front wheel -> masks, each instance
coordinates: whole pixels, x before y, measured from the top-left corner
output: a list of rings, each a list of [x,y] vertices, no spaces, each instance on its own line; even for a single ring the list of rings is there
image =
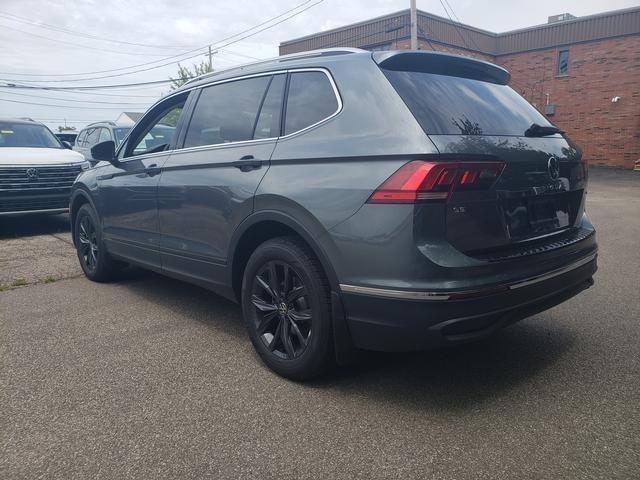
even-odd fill
[[[330,297],[329,286],[321,266],[309,248],[295,237],[282,237],[267,241],[258,247],[248,261],[243,278],[242,295],[243,314],[252,343],[264,362],[279,375],[298,380],[307,379],[323,373],[333,362],[333,347],[331,331]]]
[[[74,222],[74,239],[78,257],[81,267],[86,276],[92,281],[103,282],[112,280],[119,269],[120,264],[109,256],[103,245],[101,231],[96,213],[89,204],[84,204],[79,209]]]

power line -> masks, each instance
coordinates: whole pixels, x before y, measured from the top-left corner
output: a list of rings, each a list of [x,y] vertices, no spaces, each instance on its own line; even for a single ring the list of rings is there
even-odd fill
[[[95,110],[120,110],[123,108],[119,106],[109,107],[86,107],[74,106],[58,105],[29,102],[0,98],[0,102],[7,102],[21,104],[33,105],[51,107],[61,108],[66,109],[70,108],[74,109]]]
[[[467,49],[472,50],[474,49],[469,46],[469,45],[459,29],[458,26],[449,13],[443,1],[444,0],[439,0],[441,5],[443,8],[447,16],[451,22],[454,27],[454,28],[462,40]]]
[[[55,92],[65,93],[87,95],[106,97],[125,98],[123,97],[134,98],[159,98],[159,95],[147,95],[137,94],[133,95],[121,94],[113,94],[101,93],[90,91],[57,90],[56,88]],[[22,88],[20,87],[11,87],[4,85],[0,85],[0,92],[17,88]],[[50,89],[46,87],[33,87],[34,90],[39,90],[46,91]]]
[[[456,14],[452,6],[450,5],[448,0],[444,0],[447,5],[451,11],[451,12],[456,20],[457,20],[459,24],[463,24],[459,18]],[[481,51],[480,47],[478,45],[472,35],[469,35],[469,38],[476,48],[476,50]]]
[[[152,102],[120,102],[108,101],[86,100],[78,100],[62,98],[57,98],[38,95],[34,95],[7,91],[3,91],[2,93],[19,96],[31,98],[39,98],[47,100],[53,100],[65,102],[82,103],[84,104],[89,103],[105,104],[112,105],[116,104],[121,105],[134,105],[139,106],[144,105],[148,105]],[[153,97],[157,99],[160,97]]]
[[[5,85],[0,85],[0,87],[6,87],[28,89],[33,89],[57,91],[60,90],[66,91],[79,90],[108,89],[126,88],[131,87],[167,84],[172,82],[171,78],[166,80],[162,80],[145,82],[122,84],[103,85],[83,86],[52,87],[42,86],[38,86],[16,83],[8,83]]]
[[[34,22],[25,17],[5,12],[0,12],[0,17],[16,22],[30,25],[52,31],[64,33],[81,37],[94,39],[111,43],[122,44],[152,48],[175,49],[180,49],[189,48],[193,46],[157,45],[146,44],[113,39],[76,31],[63,27],[45,23],[43,22]]]
[[[267,20],[242,31],[198,48],[183,53],[144,63],[115,69],[90,72],[67,74],[46,75],[42,74],[24,74],[4,72],[0,72],[0,74],[5,75],[34,76],[53,76],[60,77],[65,76],[92,75],[115,72],[151,65],[171,59],[181,59],[176,61],[156,66],[152,68],[160,68],[164,66],[198,57],[200,56],[209,45],[213,45],[227,41],[238,36],[256,29],[288,14],[310,3],[313,0],[307,0],[282,13]],[[314,3],[288,17],[274,24],[268,26],[251,34],[216,48],[222,48],[247,38],[279,24],[302,13],[312,7],[320,3],[325,0],[319,0]],[[32,82],[44,83],[61,82],[67,80],[32,80]],[[69,79],[69,81],[79,81],[90,80],[100,78],[111,78],[112,76],[105,76],[101,77],[80,79]],[[137,70],[113,76],[120,76],[150,70],[150,69]],[[180,58],[195,52],[199,53],[185,58]]]
[[[165,55],[159,54],[155,54],[136,52],[130,52],[126,50],[121,50],[119,51],[106,49],[80,44],[76,42],[70,42],[41,35],[5,25],[1,25],[2,28],[12,30],[21,33],[44,39],[48,41],[62,44],[71,45],[77,48],[82,48],[94,51],[134,56],[159,56],[163,57]]]

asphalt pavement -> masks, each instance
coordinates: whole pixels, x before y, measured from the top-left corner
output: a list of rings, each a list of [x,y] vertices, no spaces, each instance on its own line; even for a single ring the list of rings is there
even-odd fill
[[[505,329],[486,341],[461,347],[413,354],[364,354],[357,364],[310,383],[295,383],[276,376],[261,364],[245,333],[238,306],[197,287],[133,269],[120,283],[95,284],[72,272],[54,273],[48,282],[35,275],[14,286],[16,273],[7,261],[11,252],[39,254],[40,238],[64,234],[64,217],[29,226],[29,221],[0,221],[0,264],[7,286],[0,294],[0,478],[118,478],[292,478],[439,478],[633,479],[640,476],[640,173],[594,168],[586,211],[598,229],[600,254],[595,286],[564,304]],[[52,249],[64,258],[74,258],[69,242],[59,240]]]

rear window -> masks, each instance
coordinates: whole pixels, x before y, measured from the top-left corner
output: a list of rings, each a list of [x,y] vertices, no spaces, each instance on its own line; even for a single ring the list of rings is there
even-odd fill
[[[473,79],[419,72],[382,70],[427,134],[460,135],[500,135],[523,136],[525,131],[534,123],[544,126],[552,126],[535,108],[508,86]]]

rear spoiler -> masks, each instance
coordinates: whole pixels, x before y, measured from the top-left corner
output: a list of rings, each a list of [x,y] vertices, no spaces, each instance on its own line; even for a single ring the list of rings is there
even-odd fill
[[[478,80],[492,83],[505,85],[509,83],[511,77],[507,70],[488,62],[467,57],[436,52],[424,51],[382,51],[371,54],[373,59],[379,67],[386,70],[419,72],[453,76]]]

